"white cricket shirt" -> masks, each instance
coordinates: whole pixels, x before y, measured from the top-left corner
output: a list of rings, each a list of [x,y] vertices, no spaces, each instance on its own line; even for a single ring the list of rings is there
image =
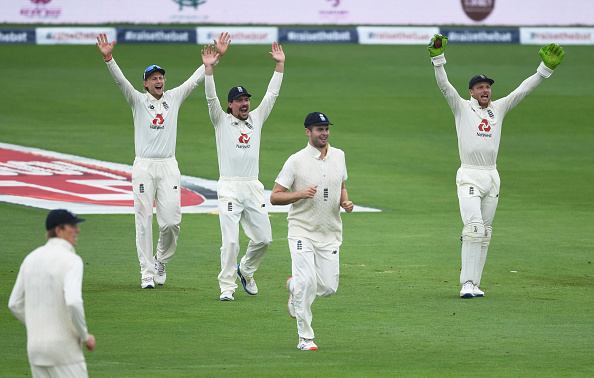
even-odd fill
[[[175,157],[178,113],[182,103],[190,94],[204,79],[204,65],[200,66],[188,80],[178,87],[165,91],[162,97],[158,100],[147,92],[138,92],[125,77],[113,58],[106,63],[110,72],[123,93],[127,101],[132,108],[135,134],[135,151],[136,157],[147,158],[164,158]]]
[[[340,201],[342,189],[342,185],[348,178],[345,160],[345,155],[343,151],[328,145],[326,156],[320,160],[320,151],[308,143],[307,147],[290,156],[284,165],[275,182],[280,185],[294,192],[304,189],[310,186],[318,186],[315,196],[309,199],[301,199],[291,204],[288,214],[288,237],[293,238],[303,237],[318,242],[342,242],[342,224],[340,214]]]
[[[279,93],[283,78],[283,74],[275,71],[267,89],[266,93],[259,106],[254,110],[249,112],[247,120],[240,120],[222,110],[216,91],[214,76],[206,76],[205,83],[205,91],[208,104],[210,118],[215,129],[218,160],[220,177],[230,178],[237,177],[246,177],[257,178],[259,173],[259,152],[261,140],[261,131],[264,123],[270,114]]]
[[[489,103],[488,107],[483,109],[475,98],[466,100],[459,96],[456,90],[449,82],[444,68],[445,58],[443,54],[432,59],[439,88],[445,97],[454,115],[458,139],[459,154],[462,165],[490,168],[495,168],[501,135],[502,125],[505,115],[512,109],[541,82],[543,78],[548,77],[554,72],[541,63],[536,73],[522,82],[519,87],[507,96]]]
[[[74,247],[66,240],[59,238],[50,238],[45,245],[36,249],[25,258],[20,268],[17,279],[9,299],[9,308],[18,319],[25,324],[27,332],[27,350],[30,363],[34,365],[45,366],[61,365],[84,361],[81,342],[89,339],[85,318],[82,295],[83,261],[75,252]]]

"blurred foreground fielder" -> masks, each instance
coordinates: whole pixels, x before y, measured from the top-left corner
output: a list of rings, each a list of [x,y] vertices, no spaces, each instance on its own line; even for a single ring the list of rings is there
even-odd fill
[[[428,48],[438,85],[454,114],[461,162],[461,166],[458,170],[456,180],[460,210],[463,223],[461,260],[462,264],[460,279],[462,286],[460,296],[464,298],[481,297],[485,294],[479,287],[491,237],[492,225],[499,197],[500,179],[495,165],[500,141],[502,125],[505,115],[546,78],[550,77],[563,58],[565,53],[560,46],[553,44],[542,47],[539,52],[542,59],[536,73],[522,82],[520,86],[507,96],[491,102],[491,86],[495,81],[484,75],[473,76],[469,83],[470,101],[460,97],[454,87],[449,83],[444,67],[446,60],[444,54],[448,38],[436,34],[429,43]],[[441,40],[441,46],[435,47],[435,40]]]

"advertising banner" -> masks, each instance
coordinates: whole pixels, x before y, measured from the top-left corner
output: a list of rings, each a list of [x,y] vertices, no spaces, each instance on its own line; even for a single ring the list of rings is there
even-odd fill
[[[520,28],[520,40],[521,44],[545,45],[551,43],[556,43],[560,45],[594,45],[594,28],[526,28]]]
[[[90,1],[70,0],[0,0],[0,23],[15,24],[54,24],[59,25],[88,24],[192,24],[192,26],[210,24],[237,25],[371,25],[427,26],[436,25],[494,26],[594,26],[594,0],[567,0],[563,1],[531,0],[403,0],[396,1],[376,0],[302,0],[298,1],[276,0],[260,0],[256,1],[234,0],[113,0]]]
[[[47,45],[60,44],[87,45],[96,44],[98,34],[105,33],[109,41],[116,40],[116,29],[108,27],[43,27],[36,29],[36,36],[37,44]]]
[[[459,29],[441,28],[441,34],[449,38],[448,43],[519,43],[520,37],[519,28],[509,29]]]
[[[12,30],[8,29],[6,30],[0,30],[0,44],[32,44],[36,43],[36,34],[35,29],[14,29]]]
[[[156,28],[144,29],[137,28],[117,27],[117,43],[148,43],[152,44],[157,43],[197,43],[197,31],[194,29],[160,29]]]
[[[426,45],[433,35],[440,32],[438,27],[377,27],[361,26],[357,28],[359,43],[362,44],[387,44],[410,45]]]
[[[356,29],[309,29],[299,28],[301,29],[294,28],[290,29],[286,28],[280,28],[278,36],[280,43],[358,43],[358,34]]]
[[[278,41],[278,29],[275,27],[211,27],[201,27],[197,28],[198,40],[199,45],[213,44],[213,39],[219,39],[219,37],[222,32],[228,32],[231,38],[232,44],[271,44],[276,41]]]

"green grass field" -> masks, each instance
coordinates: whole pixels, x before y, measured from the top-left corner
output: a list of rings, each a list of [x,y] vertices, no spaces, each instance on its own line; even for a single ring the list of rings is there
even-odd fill
[[[498,165],[502,181],[501,196],[482,285],[486,298],[459,299],[460,223],[454,176],[459,165],[454,119],[435,82],[433,70],[424,46],[284,45],[287,61],[281,94],[263,132],[259,178],[269,190],[287,157],[307,144],[302,121],[310,111],[323,111],[332,122],[330,143],[347,152],[349,198],[357,204],[386,209],[381,213],[355,213],[343,215],[344,241],[341,251],[341,282],[338,292],[330,298],[318,298],[313,307],[318,352],[298,352],[296,322],[287,315],[285,282],[291,271],[285,214],[271,214],[274,243],[256,275],[260,293],[252,297],[238,289],[235,302],[218,302],[218,284],[220,236],[218,217],[206,214],[184,214],[177,253],[169,266],[166,286],[151,291],[141,290],[134,240],[134,215],[85,215],[77,251],[85,261],[83,294],[89,331],[97,336],[97,351],[85,354],[91,377],[300,376],[571,377],[594,376],[593,268],[594,240],[592,188],[594,183],[591,71],[594,51],[591,46],[567,46],[564,63],[505,118]],[[131,110],[108,72],[95,46],[51,46],[5,45],[0,48],[3,78],[1,141],[126,164],[134,160]],[[24,255],[45,242],[43,224],[47,211],[5,204],[0,204],[2,267],[0,278],[0,376],[29,376],[25,328],[7,309],[7,301]],[[447,51],[449,80],[466,98],[468,78],[482,72],[494,78],[493,98],[503,97],[534,73],[540,61],[537,45],[451,45]],[[183,104],[179,118],[177,156],[182,174],[213,179],[218,177],[215,141],[202,85]],[[114,56],[127,77],[140,89],[143,69],[155,62],[166,68],[168,89],[181,84],[201,63],[198,45],[116,45]],[[267,46],[232,46],[214,73],[221,99],[232,85],[245,85],[254,96],[252,106],[258,105],[275,67]],[[248,239],[242,236],[242,255]]]

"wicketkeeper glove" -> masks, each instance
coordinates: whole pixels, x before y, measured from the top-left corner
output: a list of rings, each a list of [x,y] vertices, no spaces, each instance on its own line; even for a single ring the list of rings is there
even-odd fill
[[[564,57],[565,53],[562,48],[562,47],[556,44],[552,43],[551,44],[544,46],[540,49],[539,54],[544,64],[550,69],[555,70],[557,66],[561,63]]]
[[[444,53],[448,39],[448,38],[443,36],[440,34],[435,34],[431,39],[427,47],[428,51],[429,51],[430,57],[435,57]],[[439,47],[435,47],[435,43],[437,39],[441,41],[441,46]]]

